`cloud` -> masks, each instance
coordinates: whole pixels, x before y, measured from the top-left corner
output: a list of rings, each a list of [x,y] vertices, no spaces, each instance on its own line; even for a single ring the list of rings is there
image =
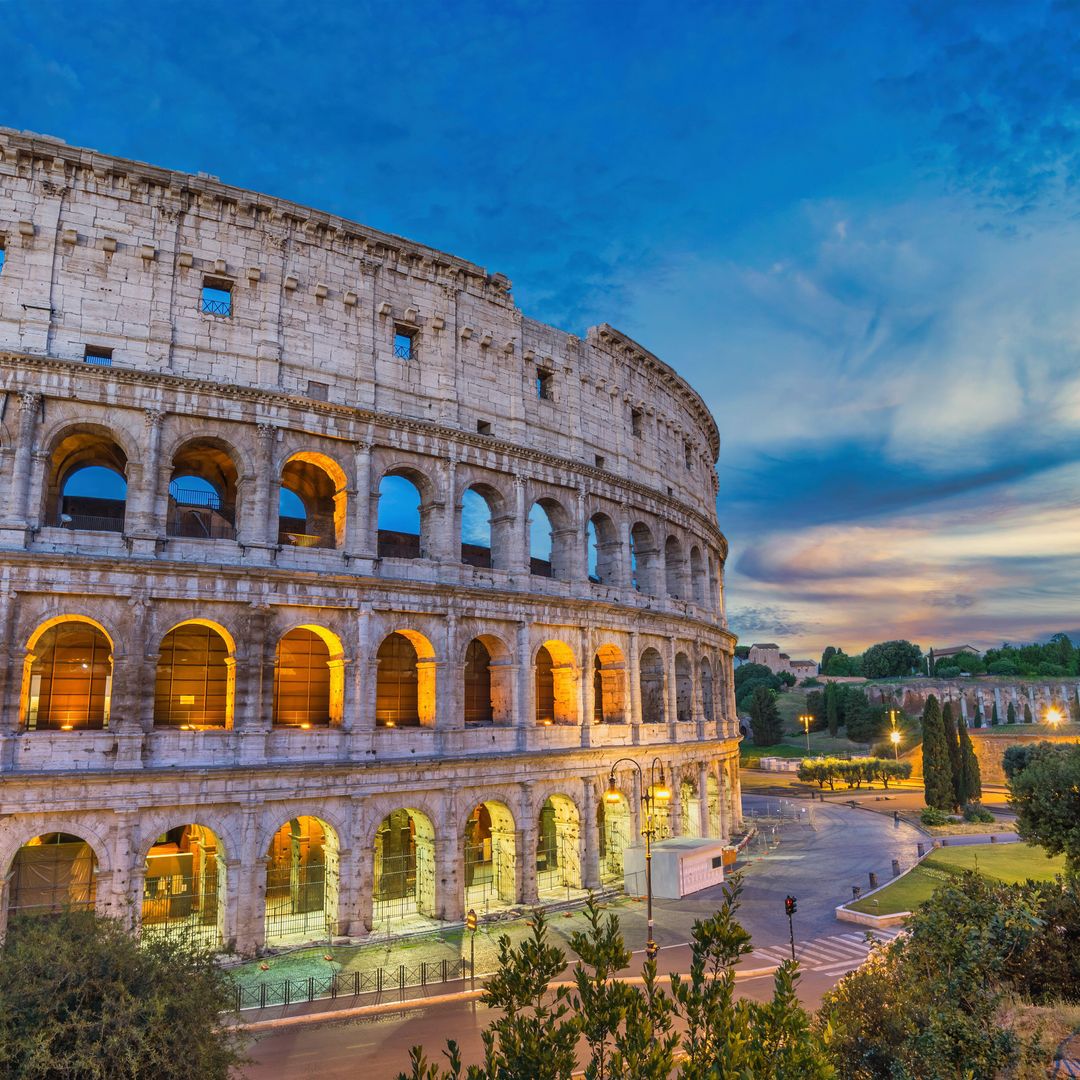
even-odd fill
[[[794,617],[794,612],[785,608],[765,605],[758,607],[737,606],[728,612],[729,624],[734,631],[745,639],[757,636],[784,638],[792,638],[800,636],[808,632],[808,626]]]

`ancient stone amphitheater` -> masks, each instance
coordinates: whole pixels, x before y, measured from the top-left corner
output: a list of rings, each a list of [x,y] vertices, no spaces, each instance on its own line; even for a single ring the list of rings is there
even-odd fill
[[[638,770],[624,760],[616,770],[624,798],[603,798],[612,764],[625,757],[662,772],[673,797],[659,806],[660,833],[726,837],[740,824],[732,671],[733,638],[724,627],[722,577],[727,542],[717,527],[715,464],[720,440],[712,416],[672,368],[606,324],[582,339],[528,319],[514,306],[508,280],[479,266],[346,220],[224,184],[0,129],[0,926],[14,913],[89,904],[132,920],[145,933],[181,935],[245,952],[338,934],[359,937],[623,884],[623,853],[641,829]]]

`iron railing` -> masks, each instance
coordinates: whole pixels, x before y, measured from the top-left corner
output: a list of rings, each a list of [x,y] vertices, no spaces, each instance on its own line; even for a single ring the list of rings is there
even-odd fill
[[[87,354],[83,358],[85,363],[97,366],[112,367],[112,357],[103,355]]]
[[[231,316],[231,300],[220,300],[207,298],[203,298],[202,303],[202,312],[206,314],[225,317]]]
[[[236,530],[233,524],[215,515],[207,517],[195,512],[190,511],[169,516],[166,535],[177,538],[202,539],[236,539]]]
[[[217,510],[222,508],[221,496],[215,491],[209,491],[202,489],[195,489],[170,485],[170,495],[175,503],[179,506],[193,506],[206,507]]]
[[[407,344],[401,343],[395,343],[394,348],[394,357],[403,360],[410,361],[415,358],[415,353],[411,342]]]
[[[237,1010],[253,1009],[309,1003],[317,1000],[356,997],[366,993],[381,994],[388,991],[403,993],[406,989],[464,980],[469,977],[469,962],[463,958],[457,960],[425,961],[415,965],[400,965],[394,968],[377,968],[373,970],[344,972],[298,979],[266,980],[253,983],[235,982],[235,1001]]]
[[[57,522],[58,527],[74,530],[99,531],[122,533],[124,528],[124,517],[118,517],[62,513]]]

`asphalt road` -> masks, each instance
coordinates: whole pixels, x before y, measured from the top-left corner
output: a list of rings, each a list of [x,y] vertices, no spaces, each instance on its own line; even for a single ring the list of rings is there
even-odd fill
[[[859,929],[836,921],[833,908],[851,897],[851,885],[867,886],[869,871],[877,872],[883,884],[888,878],[893,857],[905,867],[914,861],[919,832],[906,824],[895,825],[891,817],[821,802],[813,804],[814,825],[786,827],[774,851],[747,864],[739,919],[752,934],[755,949],[787,944],[788,927],[783,900],[789,892],[799,897],[795,928],[798,953],[806,946],[804,975],[799,984],[799,997],[809,1008],[817,1008],[824,993],[840,978],[841,953],[828,942],[843,946],[842,935]],[[265,1035],[250,1049],[254,1062],[241,1074],[251,1080],[347,1080],[391,1080],[407,1067],[409,1046],[423,1044],[431,1058],[439,1053],[449,1035],[458,1041],[466,1061],[479,1061],[483,1052],[480,1034],[489,1022],[491,1012],[475,1002],[421,1006],[379,1017],[305,1025]],[[688,970],[687,928],[694,918],[713,913],[722,894],[719,886],[680,900],[657,903],[657,939],[662,948],[658,964],[662,972]],[[623,932],[633,948],[644,940],[644,915],[638,909],[622,915]],[[740,993],[762,1001],[771,994],[772,980],[767,977],[739,982]],[[747,810],[766,808],[766,798],[748,795],[743,798]],[[849,942],[843,956],[858,960]],[[637,953],[632,968],[639,968],[642,956]],[[836,952],[836,961],[829,965],[829,950]],[[752,957],[747,966],[760,966]]]

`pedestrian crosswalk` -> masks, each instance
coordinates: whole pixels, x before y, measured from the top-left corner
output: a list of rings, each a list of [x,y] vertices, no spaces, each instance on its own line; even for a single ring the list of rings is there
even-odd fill
[[[866,959],[874,941],[888,942],[903,931],[898,928],[846,933],[822,937],[805,942],[796,941],[795,953],[802,969],[828,975],[842,975],[859,967]],[[785,944],[754,949],[747,960],[769,965],[775,965],[791,958],[790,945]]]

